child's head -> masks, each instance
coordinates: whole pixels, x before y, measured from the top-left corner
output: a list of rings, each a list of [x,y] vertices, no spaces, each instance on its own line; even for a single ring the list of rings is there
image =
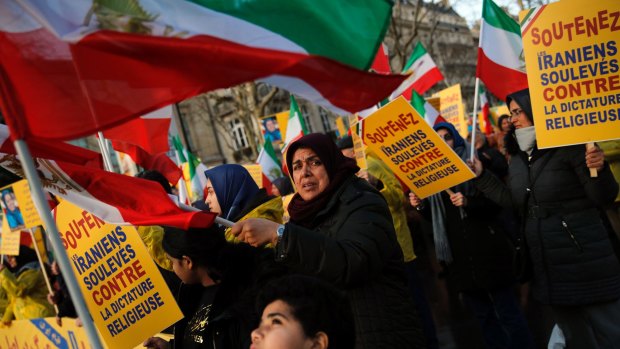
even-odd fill
[[[252,332],[252,348],[257,349],[345,348],[353,348],[355,343],[354,320],[348,299],[332,285],[318,279],[299,275],[292,275],[275,280],[267,284],[257,298],[257,311],[262,314],[260,326]]]

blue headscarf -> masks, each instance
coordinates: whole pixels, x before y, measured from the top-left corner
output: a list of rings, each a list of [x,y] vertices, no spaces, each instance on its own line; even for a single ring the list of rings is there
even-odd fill
[[[226,219],[234,219],[256,195],[260,191],[254,180],[249,173],[243,166],[236,164],[224,164],[205,171],[206,178],[210,180],[216,195],[219,204],[222,211],[222,217]]]

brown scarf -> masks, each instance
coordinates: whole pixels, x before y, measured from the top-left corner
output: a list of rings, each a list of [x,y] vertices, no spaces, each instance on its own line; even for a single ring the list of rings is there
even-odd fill
[[[317,225],[315,222],[316,214],[323,209],[345,181],[359,171],[358,167],[355,160],[344,156],[330,137],[323,134],[315,133],[304,136],[297,141],[291,144],[287,152],[286,161],[289,171],[292,171],[292,163],[293,157],[296,151],[301,148],[310,148],[315,152],[325,167],[329,178],[329,183],[325,190],[311,200],[306,201],[302,199],[298,193],[294,195],[288,207],[291,222],[311,229]]]

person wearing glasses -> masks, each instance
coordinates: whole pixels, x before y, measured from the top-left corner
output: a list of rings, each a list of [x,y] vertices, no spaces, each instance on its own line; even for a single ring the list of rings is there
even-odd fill
[[[238,222],[233,227],[231,232],[240,240],[255,246],[262,246],[268,243],[273,245],[277,263],[286,267],[292,273],[318,277],[344,291],[353,311],[356,336],[356,348],[426,348],[425,341],[415,307],[408,293],[401,249],[398,243],[389,209],[382,195],[366,181],[356,176],[359,169],[354,160],[344,156],[329,136],[315,133],[304,136],[290,145],[285,159],[297,191],[289,205],[290,221],[282,225],[268,220],[256,218]]]
[[[449,288],[460,293],[464,301],[472,311],[481,328],[484,342],[487,348],[534,348],[533,340],[513,289],[516,283],[512,266],[512,247],[503,225],[498,218],[501,209],[478,191],[471,180],[451,188],[453,193],[442,192],[423,200],[410,192],[410,202],[432,225],[436,256],[442,266]],[[464,140],[450,122],[437,123],[434,128],[438,135],[464,160],[469,156],[471,145]]]
[[[514,129],[507,134],[505,141],[506,149],[511,155],[507,185],[481,166],[480,161],[476,160],[470,164],[478,177],[475,181],[476,187],[488,197],[505,207],[513,207],[519,211],[522,221],[520,232],[520,248],[522,277],[531,276],[530,288],[535,299],[550,306],[570,348],[617,348],[620,341],[620,265],[611,245],[606,227],[602,223],[600,209],[612,204],[618,192],[618,185],[605,161],[603,152],[597,147],[587,150],[583,144],[538,150],[529,90],[525,89],[509,95],[507,100]],[[590,177],[589,169],[597,169],[598,177]]]

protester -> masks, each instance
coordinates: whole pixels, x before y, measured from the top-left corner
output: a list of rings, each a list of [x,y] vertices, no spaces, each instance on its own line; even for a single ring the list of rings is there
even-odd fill
[[[43,274],[41,271],[38,259],[35,251],[21,244],[18,256],[7,256],[8,269],[3,263],[0,263],[0,286],[6,291],[8,298],[8,304],[4,312],[2,320],[3,324],[10,324],[12,320],[22,320],[54,316],[54,310],[47,300],[47,295],[48,291]]]
[[[165,233],[163,243],[164,248],[173,265],[173,270],[183,283],[177,296],[177,302],[185,317],[174,325],[174,338],[171,344],[158,337],[148,338],[143,344],[150,348],[182,348],[186,349],[221,348],[248,348],[251,342],[250,333],[257,323],[259,316],[254,310],[254,302],[258,287],[268,281],[272,273],[277,276],[276,269],[269,268],[275,262],[262,259],[266,251],[243,244],[228,244],[218,229],[213,226],[205,229],[191,229],[186,231],[170,227],[164,227]]]
[[[489,170],[502,179],[508,174],[508,165],[505,157],[496,149],[490,146],[487,138],[484,133],[478,130],[476,133],[475,145],[477,157],[482,163],[484,168]]]
[[[355,344],[355,331],[352,312],[345,295],[326,282],[312,277],[297,275],[291,275],[270,282],[261,291],[257,299],[257,312],[262,314],[261,325],[252,332],[252,349],[276,349],[280,348],[295,349],[313,348],[322,349],[353,349]]]
[[[484,169],[478,160],[471,164],[478,177],[475,181],[477,187],[493,200],[507,207],[512,205],[519,210],[523,220],[521,253],[531,268],[521,268],[532,272],[531,288],[534,298],[545,304],[550,304],[557,322],[565,337],[568,348],[615,348],[620,342],[620,266],[610,244],[607,231],[600,219],[599,208],[608,206],[613,202],[618,192],[618,185],[604,160],[604,153],[597,147],[587,150],[583,144],[549,149],[537,149],[529,90],[514,92],[506,98],[512,116],[511,121],[515,129],[507,134],[505,142],[507,150],[511,156],[508,186]],[[596,169],[599,177],[590,177],[588,169]]]
[[[416,270],[415,263],[416,256],[414,250],[412,235],[407,222],[407,216],[405,210],[406,200],[400,183],[391,170],[373,153],[367,149],[366,154],[367,169],[358,171],[358,176],[365,179],[379,191],[387,202],[393,222],[398,242],[402,250],[404,259],[406,272],[412,297],[421,317],[424,332],[429,348],[438,348],[438,342],[433,317],[419,276]],[[352,137],[347,135],[336,143],[344,156],[355,159]]]
[[[254,180],[249,173],[243,166],[235,164],[224,164],[205,171],[205,175],[207,178],[207,184],[205,190],[205,201],[213,212],[226,219],[235,222],[244,220],[250,218],[263,218],[281,223],[283,213],[282,200],[278,197],[268,195],[265,189],[259,189]],[[234,238],[230,233],[230,229],[226,229],[226,239],[233,242]]]
[[[495,138],[498,150],[505,156],[508,157],[505,147],[504,142],[505,136],[512,126],[510,120],[511,120],[509,115],[503,114],[498,118],[498,122],[497,131],[495,134]]]
[[[277,261],[294,272],[321,278],[344,290],[351,304],[355,319],[357,348],[401,348],[426,347],[415,308],[408,295],[403,268],[403,256],[397,241],[388,207],[381,195],[364,180],[355,175],[359,169],[353,160],[343,156],[329,136],[321,134],[309,134],[289,145],[286,160],[297,191],[288,208],[291,216],[290,222],[284,225],[263,219],[251,219],[235,224],[231,232],[239,239],[254,246],[261,246],[271,242],[275,247],[275,256]]]
[[[59,326],[62,326],[62,317],[77,318],[78,317],[77,313],[69,293],[68,288],[60,271],[60,268],[55,260],[51,265],[51,274],[55,277],[57,288],[53,294],[48,294],[48,301],[49,303],[57,306],[58,312],[56,315],[56,321]]]
[[[534,344],[514,291],[516,282],[512,266],[512,247],[500,223],[494,219],[500,208],[476,190],[471,180],[452,187],[452,194],[444,192],[432,196],[427,200],[421,200],[414,193],[410,193],[410,203],[432,223],[437,258],[444,268],[449,287],[455,287],[474,314],[482,330],[483,338],[487,348],[533,348]],[[452,124],[444,122],[436,124],[434,128],[439,136],[465,161],[470,153],[470,146],[459,134]]]

